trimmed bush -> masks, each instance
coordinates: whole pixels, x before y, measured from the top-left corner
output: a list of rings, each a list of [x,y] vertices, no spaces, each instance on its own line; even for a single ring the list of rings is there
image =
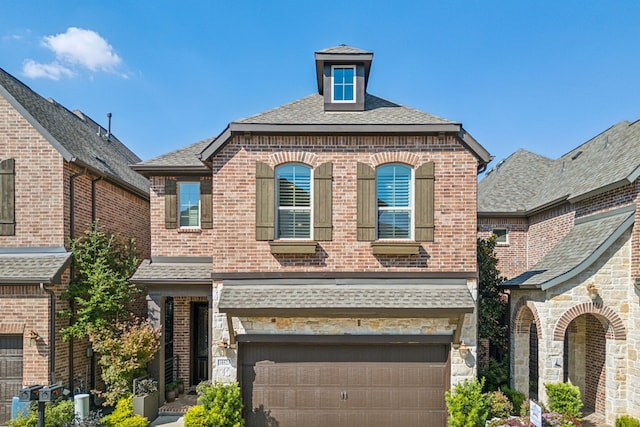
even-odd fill
[[[500,391],[488,392],[487,396],[489,404],[489,412],[488,419],[497,418],[505,418],[511,415],[513,411],[513,405],[506,395]]]
[[[129,396],[118,400],[115,410],[109,415],[103,418],[102,420],[104,427],[149,427],[149,422],[146,418],[139,415],[134,415],[133,410],[133,396]]]
[[[579,388],[578,387],[567,382],[568,383],[554,383],[544,384],[547,392],[549,409],[554,412],[579,418],[582,416],[580,411],[583,405]]]
[[[197,391],[199,396],[198,400],[202,405],[207,414],[208,419],[212,426],[221,427],[244,427],[244,421],[242,418],[242,412],[243,406],[240,389],[238,383],[228,383],[230,384],[204,382],[197,386]]]
[[[448,419],[448,427],[484,427],[489,411],[489,405],[487,397],[482,391],[484,384],[484,378],[480,381],[474,379],[472,380],[466,380],[457,384],[450,390],[445,393],[445,400],[449,414]]]
[[[47,403],[45,406],[45,427],[59,427],[71,424],[74,418],[74,404],[73,400],[61,400],[51,403]],[[8,426],[11,427],[37,427],[37,405],[32,404],[28,416],[21,415],[15,419],[9,421]]]
[[[615,427],[640,427],[640,421],[637,419],[633,417],[628,415],[624,415],[624,416],[617,417],[615,421]]]
[[[184,422],[185,427],[209,427],[212,425],[207,412],[202,405],[198,405],[190,408],[185,415]]]
[[[506,386],[501,386],[501,390],[508,398],[512,404],[514,413],[517,415],[523,415],[521,409],[522,411],[522,406],[525,400],[525,394],[515,389],[512,389]]]

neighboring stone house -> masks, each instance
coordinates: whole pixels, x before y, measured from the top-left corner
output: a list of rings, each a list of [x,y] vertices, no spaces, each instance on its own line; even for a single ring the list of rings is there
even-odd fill
[[[72,112],[52,100],[46,100],[0,68],[0,424],[10,416],[11,399],[23,385],[60,383],[73,387],[73,378],[83,378],[85,390],[89,388],[96,375],[91,366],[95,359],[87,357],[87,341],[62,342],[58,331],[66,324],[54,313],[64,306],[59,296],[69,282],[71,255],[67,249],[70,238],[81,236],[94,219],[98,219],[106,229],[136,238],[140,256],[148,257],[150,249],[148,181],[128,166],[141,160],[105,129],[80,112]]]
[[[580,387],[586,413],[595,412],[604,416],[609,424],[613,424],[617,416],[627,413],[640,418],[640,360],[638,356],[640,341],[640,236],[636,226],[640,168],[640,123],[621,122],[554,161],[521,149],[487,173],[478,186],[478,209],[479,235],[484,238],[494,233],[499,237],[496,251],[502,273],[509,279],[504,285],[510,292],[511,381],[513,386],[532,397],[546,401],[544,384],[569,380]]]
[[[476,309],[476,175],[490,160],[490,155],[458,124],[367,93],[373,53],[342,45],[315,53],[318,93],[257,115],[232,122],[220,135],[133,167],[151,178],[152,258],[143,263],[132,280],[147,286],[151,318],[164,324],[164,347],[157,359],[156,371],[164,370],[167,382],[175,375],[195,384],[204,379],[240,382],[249,425],[311,426],[370,425],[446,425],[445,390],[458,381],[475,376]]]

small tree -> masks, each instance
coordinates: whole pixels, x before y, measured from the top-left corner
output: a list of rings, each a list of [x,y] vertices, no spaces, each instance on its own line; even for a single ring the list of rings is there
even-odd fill
[[[90,331],[90,338],[94,348],[101,354],[99,362],[102,367],[102,378],[107,386],[107,390],[104,394],[106,404],[115,404],[118,399],[131,394],[133,379],[146,373],[147,363],[151,361],[159,348],[160,331],[152,326],[149,320],[133,319],[129,321],[116,324],[113,329],[102,328]]]
[[[137,267],[138,259],[135,253],[135,242],[132,238],[126,241],[113,234],[109,234],[102,230],[97,221],[85,232],[84,236],[71,241],[71,251],[73,255],[74,276],[63,296],[70,304],[70,308],[58,313],[70,320],[70,325],[61,330],[63,339],[87,337],[89,330],[109,329],[120,322],[127,320],[130,315],[129,305],[134,299],[139,290],[128,281]]]
[[[495,254],[496,239],[494,235],[489,239],[477,239],[477,258],[479,274],[478,305],[478,336],[489,340],[490,346],[496,354],[501,355],[500,359],[489,365],[490,370],[484,373],[480,372],[481,377],[485,375],[489,378],[495,378],[499,382],[494,384],[494,381],[487,381],[488,389],[497,390],[502,385],[499,378],[506,379],[508,374],[506,363],[499,363],[508,359],[508,332],[503,320],[507,310],[507,302],[506,297],[500,286],[505,279],[497,268],[498,260]],[[495,371],[499,366],[500,372]]]
[[[474,378],[473,380],[466,380],[457,384],[450,390],[445,392],[445,400],[449,415],[448,422],[448,427],[483,427],[489,414],[489,403],[487,395],[482,392],[484,384],[484,378],[480,381]]]

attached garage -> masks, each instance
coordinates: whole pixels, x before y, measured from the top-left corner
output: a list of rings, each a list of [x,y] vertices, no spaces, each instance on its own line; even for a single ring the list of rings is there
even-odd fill
[[[438,337],[429,337],[430,342],[423,342],[425,337],[408,337],[362,336],[342,336],[336,337],[298,336],[298,342],[239,342],[239,378],[241,383],[248,427],[277,425],[281,427],[294,426],[403,426],[445,426],[447,417],[444,394],[450,385],[450,342],[436,342]],[[450,337],[442,337],[441,341],[450,341]],[[286,337],[289,341],[297,337]]]
[[[22,386],[23,354],[23,344],[22,335],[0,335],[0,425],[4,425],[11,417],[11,413],[12,397],[17,395]]]

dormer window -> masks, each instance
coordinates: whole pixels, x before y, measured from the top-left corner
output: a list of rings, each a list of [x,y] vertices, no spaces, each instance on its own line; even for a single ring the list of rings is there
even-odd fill
[[[355,80],[356,72],[356,66],[332,66],[332,101],[339,103],[352,103],[356,102]]]

